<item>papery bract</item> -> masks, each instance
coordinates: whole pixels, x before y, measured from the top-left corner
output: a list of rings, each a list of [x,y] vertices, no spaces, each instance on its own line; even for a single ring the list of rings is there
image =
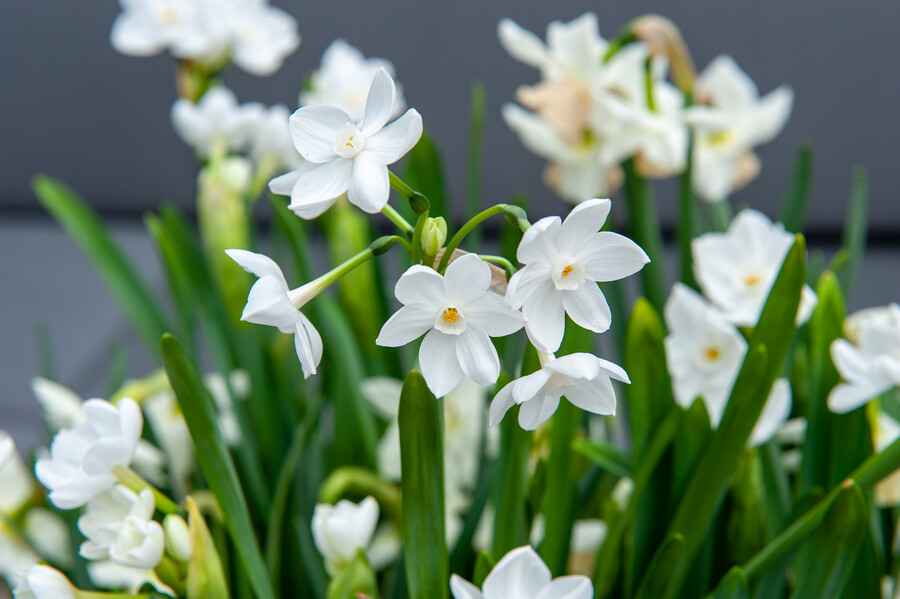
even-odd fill
[[[509,335],[522,327],[524,320],[520,313],[509,308],[500,296],[490,290],[492,269],[475,254],[467,254],[451,262],[444,277],[429,267],[414,265],[401,276],[395,287],[395,295],[403,306],[384,324],[376,341],[379,346],[396,347],[404,345],[425,334],[419,352],[419,363],[428,388],[438,397],[444,396],[458,385],[464,374],[480,385],[491,385],[496,381],[500,371],[499,357],[489,337]]]
[[[396,91],[393,79],[381,68],[373,78],[366,102],[365,114],[361,121],[354,121],[344,110],[328,105],[301,106],[290,118],[290,128],[295,147],[310,165],[305,172],[294,171],[270,181],[269,188],[273,193],[291,196],[289,208],[303,218],[315,218],[330,207],[345,192],[350,202],[369,213],[377,213],[383,209],[388,200],[390,190],[388,166],[400,159],[417,143],[422,133],[422,118],[414,108],[387,126],[396,105]]]
[[[540,220],[525,232],[517,250],[518,261],[526,266],[513,275],[509,282],[506,298],[512,308],[521,308],[526,319],[526,330],[532,343],[545,354],[557,351],[564,335],[566,313],[578,326],[598,333],[606,331],[611,324],[611,312],[604,296],[596,283],[622,279],[640,270],[650,259],[633,241],[619,234],[600,231],[609,213],[611,204],[608,199],[595,199],[581,204],[572,210],[563,223],[558,217],[548,217]]]

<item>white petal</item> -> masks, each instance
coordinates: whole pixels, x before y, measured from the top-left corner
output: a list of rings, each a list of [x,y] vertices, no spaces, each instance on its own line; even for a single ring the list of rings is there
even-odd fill
[[[419,113],[414,109],[409,109],[405,114],[367,140],[366,151],[373,153],[385,164],[392,164],[409,152],[417,143],[421,137],[423,130],[422,119]]]
[[[525,320],[523,314],[517,310],[511,309],[502,297],[492,292],[487,292],[479,298],[468,303],[465,308],[465,316],[468,323],[480,327],[491,337],[505,336],[514,333],[524,326]]]
[[[438,308],[430,312],[423,304],[413,304],[408,306],[404,306],[394,313],[383,326],[376,340],[376,344],[385,347],[399,347],[407,344],[433,328]]]
[[[499,359],[496,349],[488,336],[482,329],[469,325],[458,337],[456,344],[456,353],[460,366],[465,374],[475,382],[486,386],[495,383],[499,375],[500,367]]]
[[[301,363],[305,378],[315,374],[323,354],[323,343],[319,333],[305,315],[298,311],[298,318],[295,327],[295,348]]]
[[[557,396],[540,396],[529,400],[521,404],[519,412],[518,421],[521,428],[531,431],[536,429],[543,424],[554,414],[558,407],[561,398]]]
[[[453,390],[462,378],[463,372],[458,361],[456,347],[456,336],[448,335],[433,329],[423,339],[419,352],[419,362],[422,373],[428,387],[436,397],[441,397]]]
[[[492,427],[496,426],[502,419],[508,410],[516,403],[513,397],[513,381],[504,386],[497,394],[491,402],[489,413],[489,425]]]
[[[271,276],[262,277],[251,287],[246,305],[241,316],[241,320],[257,324],[277,327],[281,332],[289,334],[293,332],[299,313],[287,294],[287,289],[283,281]]]
[[[276,177],[269,181],[268,187],[270,192],[277,195],[281,195],[290,197],[294,186],[302,173],[302,171],[292,171],[277,177]]]
[[[290,130],[294,144],[298,151],[305,159],[315,163],[323,163],[335,159],[334,142],[343,126],[354,123],[345,112],[336,107],[328,105],[312,105],[301,107],[290,116]]]
[[[451,577],[450,584],[451,593],[454,599],[483,599],[483,596],[480,590],[471,583],[466,581],[454,573]]]
[[[332,202],[348,190],[351,181],[353,162],[342,158],[337,158],[329,162],[322,164],[302,173],[298,178],[292,190],[290,209],[296,211],[325,203]]]
[[[523,313],[526,319],[526,331],[531,342],[544,353],[552,353],[558,350],[563,337],[565,326],[565,312],[560,294],[554,287],[552,282],[548,279],[545,284],[529,297],[523,307]]]
[[[872,376],[872,364],[856,347],[844,339],[837,339],[830,345],[830,353],[835,366],[842,378],[846,380],[863,382]]]
[[[544,42],[534,34],[524,29],[509,18],[503,18],[498,25],[498,37],[505,50],[515,59],[535,68],[541,68],[547,64],[549,60]]]
[[[619,280],[627,277],[641,270],[650,260],[644,251],[632,240],[616,233],[608,232],[595,233],[591,240],[576,251],[575,256],[584,264],[586,279],[603,282]]]
[[[830,392],[827,403],[830,411],[840,414],[844,414],[860,408],[892,387],[892,384],[854,384],[840,383]]]
[[[576,381],[574,386],[566,392],[566,397],[572,404],[581,409],[593,413],[603,415],[616,415],[616,398],[613,386],[609,378],[604,376],[590,381]]]
[[[611,312],[604,296],[597,285],[592,282],[586,281],[576,290],[562,292],[562,302],[566,312],[574,322],[583,328],[599,333],[607,331],[611,323]]]
[[[444,294],[444,279],[432,268],[420,265],[413,265],[399,278],[394,290],[396,298],[403,304],[423,303],[437,308],[446,302],[446,298]]]
[[[609,214],[611,207],[610,199],[591,199],[580,204],[571,211],[562,224],[559,237],[561,244],[568,247],[569,251],[576,251],[585,241],[589,239],[602,228]]]
[[[499,561],[485,580],[483,586],[484,595],[489,599],[500,598],[517,598],[527,599],[535,596],[538,590],[546,586],[551,582],[552,576],[550,570],[533,549],[529,546],[513,549]]]
[[[368,213],[373,214],[380,212],[388,201],[390,192],[389,177],[387,166],[375,155],[364,150],[352,160],[352,173],[349,185],[348,198],[352,203]]]
[[[703,71],[698,78],[698,84],[713,94],[715,103],[717,106],[729,109],[740,109],[755,102],[758,97],[758,92],[755,84],[740,68],[730,56],[720,55],[715,58]]]
[[[766,143],[770,141],[779,134],[784,127],[790,115],[793,103],[793,90],[787,85],[780,87],[766,95],[760,102],[755,112],[753,126],[749,133],[748,143],[754,146]]]
[[[774,383],[762,412],[748,440],[749,446],[756,447],[768,442],[788,419],[792,408],[792,395],[789,380],[785,378],[779,378]]]
[[[539,592],[535,599],[591,599],[593,596],[593,589],[591,580],[585,576],[575,575],[570,575],[557,578]]]
[[[520,263],[525,264],[545,260],[551,261],[556,258],[558,251],[556,244],[557,234],[560,230],[561,224],[559,217],[546,217],[533,224],[524,234],[517,249],[517,258]]]
[[[564,160],[571,161],[573,152],[559,134],[552,127],[549,123],[540,117],[523,109],[515,104],[507,103],[502,107],[502,117],[507,124],[518,136],[521,142],[527,149],[541,157],[551,160]]]
[[[491,271],[489,266],[475,254],[465,254],[450,263],[444,275],[444,293],[448,301],[460,303],[464,306],[468,302],[480,297],[487,291],[491,283]]]
[[[151,56],[164,50],[166,45],[165,40],[158,27],[154,27],[145,19],[134,16],[128,12],[123,12],[115,19],[110,36],[112,45],[119,53],[135,56]]]
[[[505,299],[508,305],[515,309],[520,309],[527,299],[542,287],[552,285],[550,274],[551,262],[541,261],[525,266],[512,275],[508,282]]]
[[[225,249],[225,253],[246,271],[260,278],[270,276],[284,281],[284,276],[279,266],[270,258],[264,255],[240,249]]]
[[[394,107],[396,92],[395,85],[390,75],[382,68],[375,73],[368,94],[366,102],[365,115],[361,124],[361,133],[366,137],[372,136],[382,129],[392,114]]]

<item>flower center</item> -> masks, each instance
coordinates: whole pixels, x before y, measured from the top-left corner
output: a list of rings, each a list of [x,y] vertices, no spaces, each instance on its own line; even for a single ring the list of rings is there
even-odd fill
[[[551,278],[555,285],[557,290],[576,290],[585,279],[584,267],[581,263],[569,256],[563,256],[555,260],[552,265],[550,274]]]
[[[169,6],[164,9],[160,15],[160,22],[165,26],[170,26],[175,25],[178,21],[178,12],[173,6]]]
[[[447,305],[440,311],[435,320],[434,328],[446,334],[457,335],[463,332],[466,327],[466,320],[463,311],[456,306],[451,305]]]
[[[574,269],[575,268],[571,265],[568,265],[563,269],[562,276],[569,276]]]
[[[721,357],[721,350],[716,347],[707,347],[704,352],[704,356],[708,362],[713,362],[717,360]]]
[[[335,153],[340,157],[349,159],[354,157],[366,148],[366,139],[354,125],[348,123],[342,128],[334,142],[333,147]]]
[[[708,143],[713,146],[721,146],[726,144],[730,142],[734,137],[734,133],[730,129],[726,129],[712,134],[708,137]]]
[[[751,288],[756,286],[760,282],[761,278],[758,274],[752,273],[744,277],[744,282],[746,286]]]

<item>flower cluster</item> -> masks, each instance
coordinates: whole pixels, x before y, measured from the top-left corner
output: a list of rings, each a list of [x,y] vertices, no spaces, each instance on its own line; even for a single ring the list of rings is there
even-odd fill
[[[253,74],[261,76],[271,75],[280,67],[284,59],[296,50],[300,42],[296,21],[284,11],[269,5],[266,0],[120,0],[122,11],[113,25],[111,33],[112,45],[120,52],[127,55],[148,56],[168,50],[178,59],[206,64],[211,68],[231,60],[241,68]]]
[[[696,106],[686,107],[683,94],[667,80],[670,54],[641,39],[644,28],[634,24],[630,39],[609,41],[600,36],[596,14],[587,13],[569,23],[553,22],[548,26],[546,42],[505,18],[498,27],[500,42],[512,57],[541,71],[541,83],[517,90],[517,103],[504,106],[503,117],[529,150],[550,161],[544,175],[545,183],[566,200],[575,203],[612,192],[623,178],[618,166],[628,158],[644,176],[665,177],[686,171],[690,131],[695,135],[692,169],[694,189],[707,201],[718,202],[756,176],[760,165],[751,148],[771,140],[783,128],[792,107],[792,91],[784,86],[761,99],[752,81],[741,71],[730,57],[719,56],[698,76],[694,86]],[[672,60],[690,60],[677,54]],[[683,71],[687,65],[671,65]]]

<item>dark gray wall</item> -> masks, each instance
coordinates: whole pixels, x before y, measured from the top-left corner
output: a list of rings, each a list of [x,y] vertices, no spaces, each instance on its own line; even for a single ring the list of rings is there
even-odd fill
[[[852,164],[866,164],[872,181],[872,225],[884,233],[900,228],[900,210],[895,209],[900,122],[893,113],[900,104],[900,79],[895,63],[900,51],[900,2],[828,0],[682,1],[533,2],[324,0],[300,2],[276,1],[298,18],[304,42],[276,76],[260,79],[234,70],[225,78],[242,99],[293,104],[304,76],[315,67],[325,46],[336,37],[345,37],[368,55],[392,59],[411,105],[416,107],[443,149],[454,195],[462,194],[469,82],[478,78],[488,86],[489,114],[485,152],[485,197],[499,202],[518,189],[528,190],[542,215],[562,209],[540,182],[541,161],[527,152],[499,119],[499,106],[511,98],[517,85],[536,81],[536,72],[510,59],[498,44],[495,31],[498,20],[506,15],[542,35],[550,19],[568,20],[591,8],[599,12],[602,33],[610,38],[624,22],[638,14],[655,11],[673,18],[681,27],[700,68],[719,52],[731,53],[765,93],[782,83],[791,83],[797,92],[794,113],[782,137],[761,150],[763,175],[736,198],[773,214],[787,180],[796,143],[806,137],[814,142],[817,160],[816,187],[809,222],[818,229],[836,229],[842,218]],[[47,172],[66,180],[100,208],[116,211],[137,211],[169,198],[189,207],[195,170],[189,152],[169,126],[168,111],[174,98],[172,66],[168,56],[146,59],[119,56],[108,43],[109,28],[119,9],[114,1],[4,0],[0,5],[0,219],[3,207],[35,208],[28,181],[33,172]],[[664,218],[674,212],[664,192],[660,205]]]

